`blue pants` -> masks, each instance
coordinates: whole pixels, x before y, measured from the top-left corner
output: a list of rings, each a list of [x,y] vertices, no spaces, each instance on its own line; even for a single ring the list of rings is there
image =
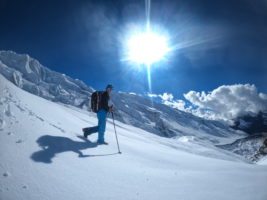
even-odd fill
[[[98,132],[98,141],[96,142],[102,143],[100,142],[104,142],[104,136],[106,125],[106,123],[107,111],[102,109],[97,113],[98,121],[98,126],[91,127],[85,128],[84,127],[84,132],[88,135],[90,135],[94,133]]]
[[[98,126],[93,126],[95,127],[91,127],[83,128],[83,130],[86,134],[87,136],[92,134],[98,132]]]
[[[103,109],[102,109],[100,110],[99,110],[97,114],[98,120],[98,142],[104,142],[104,135],[106,127],[106,123],[107,111]]]

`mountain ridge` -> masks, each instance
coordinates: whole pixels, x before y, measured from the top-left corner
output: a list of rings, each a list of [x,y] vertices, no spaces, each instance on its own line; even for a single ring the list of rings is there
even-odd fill
[[[64,103],[82,107],[85,104],[84,100],[89,94],[95,90],[88,86],[81,81],[70,77],[60,73],[53,71],[39,63],[39,61],[30,57],[28,54],[18,54],[12,51],[0,51],[0,65],[1,73],[9,80],[19,87],[29,92],[47,99],[54,101],[58,101]],[[78,94],[82,98],[77,98]]]

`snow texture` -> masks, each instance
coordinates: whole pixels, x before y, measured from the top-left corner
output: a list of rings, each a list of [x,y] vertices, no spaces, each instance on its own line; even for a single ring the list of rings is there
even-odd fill
[[[231,200],[241,199],[246,200],[265,200],[267,196],[266,186],[267,182],[266,165],[253,165],[243,162],[241,158],[208,145],[204,146],[195,144],[192,137],[185,136],[177,140],[173,138],[166,138],[151,134],[141,129],[116,121],[118,136],[123,154],[116,154],[117,150],[112,121],[108,119],[106,138],[110,145],[106,146],[99,146],[95,143],[97,136],[93,135],[88,139],[81,138],[81,128],[97,124],[96,115],[75,107],[54,103],[28,93],[13,85],[0,75],[1,111],[8,105],[12,116],[2,112],[2,119],[5,123],[4,130],[0,130],[0,140],[1,162],[0,173],[2,177],[0,181],[0,199],[26,199],[30,200],[41,199],[101,199],[114,199],[118,200],[137,199],[189,199],[204,200],[208,199]]]
[[[239,138],[246,136],[246,133],[229,128],[229,126],[218,121],[205,120],[188,113],[171,108],[169,106],[153,102],[147,99],[141,97],[133,93],[112,92],[112,100],[115,106],[116,111],[115,115],[117,120],[126,124],[135,126],[155,134],[166,137],[181,137],[188,136],[193,137],[195,142],[205,142],[209,141],[210,144],[223,144],[230,143]],[[10,51],[0,51],[0,73],[17,86],[31,93],[42,97],[46,99],[74,106],[85,109],[88,109],[91,93],[95,90],[91,87],[89,87],[77,79],[73,79],[65,75],[50,70],[42,65],[36,60],[24,54],[20,54]]]
[[[120,200],[137,199],[171,199],[205,200],[209,199],[224,200],[234,200],[238,199],[247,200],[267,200],[267,167],[262,160],[262,165],[251,165],[239,155],[214,147],[213,143],[221,143],[234,140],[236,132],[217,122],[203,120],[181,112],[173,113],[163,105],[154,104],[135,95],[130,95],[123,93],[114,95],[114,102],[117,107],[117,113],[115,121],[122,154],[117,154],[117,149],[112,120],[108,118],[106,134],[106,139],[110,145],[96,145],[97,135],[92,135],[87,139],[82,137],[81,128],[98,124],[96,115],[83,109],[74,104],[62,104],[62,101],[53,102],[21,90],[18,86],[11,83],[8,75],[14,69],[9,67],[0,73],[7,75],[5,77],[0,74],[0,162],[0,199],[12,200],[17,199],[33,200],[38,199],[78,200],[93,199],[101,200],[112,199]],[[129,109],[122,109],[122,99],[136,111],[131,113]],[[33,72],[38,69],[31,68],[27,70],[24,64],[19,66],[26,71],[20,76],[24,78],[24,73]],[[177,133],[172,137],[162,137],[155,130],[169,134]],[[148,125],[138,128],[137,118]],[[31,83],[22,78],[22,88]],[[47,83],[43,83],[39,90],[50,91],[44,89],[44,85],[51,86]],[[30,62],[27,56],[20,61]],[[115,98],[119,94],[123,98]],[[128,124],[135,124],[136,128]],[[149,128],[151,132],[144,130]]]
[[[88,102],[88,96],[92,93],[93,89],[84,84],[82,81],[76,80],[69,77],[53,71],[43,66],[36,60],[25,54],[17,54],[11,51],[0,51],[0,73],[6,77],[9,80],[19,87],[33,94],[40,96],[49,100],[55,101],[82,107],[86,103]]]

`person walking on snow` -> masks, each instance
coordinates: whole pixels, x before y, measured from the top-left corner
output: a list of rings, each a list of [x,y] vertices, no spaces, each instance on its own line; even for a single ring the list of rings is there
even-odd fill
[[[106,90],[101,96],[100,108],[98,112],[97,113],[98,122],[98,126],[86,128],[83,128],[84,137],[87,138],[88,135],[98,132],[98,138],[97,143],[99,144],[103,144],[107,145],[109,144],[105,141],[104,136],[106,125],[107,112],[112,112],[112,106],[109,106],[110,98],[110,93],[112,92],[113,88],[113,87],[110,83],[108,86],[107,84]]]

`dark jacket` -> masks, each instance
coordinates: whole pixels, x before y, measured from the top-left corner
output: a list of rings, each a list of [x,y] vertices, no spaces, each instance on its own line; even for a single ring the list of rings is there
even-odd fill
[[[106,90],[102,95],[101,100],[101,107],[100,105],[101,109],[107,110],[106,111],[108,112],[109,111],[109,107],[108,103],[110,98],[108,93],[107,92]]]

